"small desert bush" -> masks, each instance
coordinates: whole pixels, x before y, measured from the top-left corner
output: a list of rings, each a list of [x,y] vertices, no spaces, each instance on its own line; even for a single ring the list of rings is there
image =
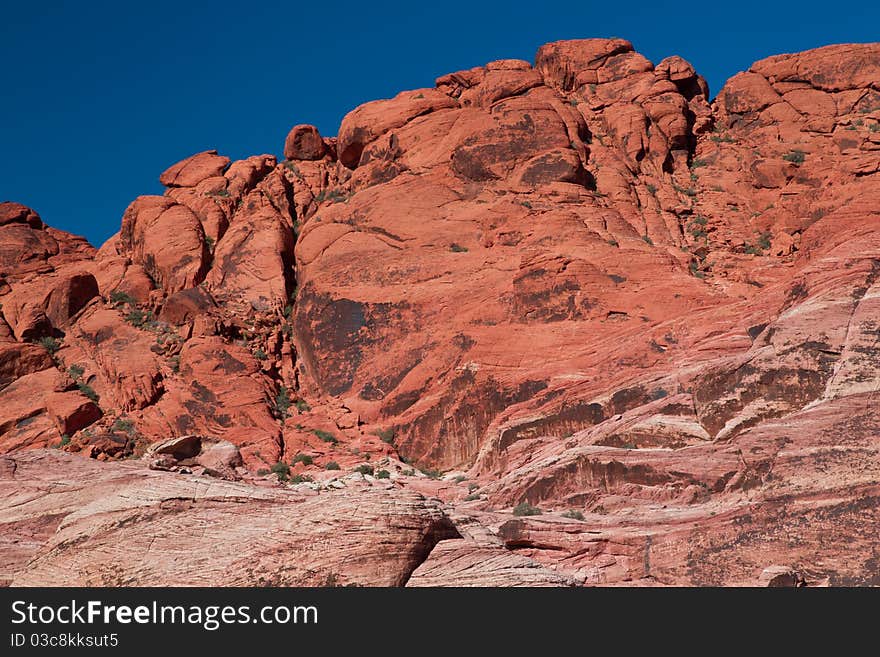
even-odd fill
[[[513,509],[513,515],[518,516],[530,516],[541,515],[542,511],[538,508],[531,505],[527,502],[522,502]]]
[[[335,435],[330,432],[319,429],[314,429],[313,432],[318,438],[325,442],[335,444],[339,442]]]

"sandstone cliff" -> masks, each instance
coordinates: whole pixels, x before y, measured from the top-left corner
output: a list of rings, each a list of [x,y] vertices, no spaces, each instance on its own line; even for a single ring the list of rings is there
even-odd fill
[[[547,43],[531,63],[508,59],[437,78],[436,85],[365,104],[347,115],[333,139],[304,124],[290,130],[282,161],[265,154],[234,162],[213,151],[196,154],[161,173],[165,195],[137,197],[125,212],[119,233],[98,249],[46,225],[34,211],[13,202],[0,203],[0,478],[0,540],[5,581],[23,584],[249,584],[570,585],[597,584],[880,584],[880,418],[874,404],[880,381],[880,44],[841,45],[763,60],[731,79],[712,101],[705,79],[678,56],[653,64],[620,39]]]

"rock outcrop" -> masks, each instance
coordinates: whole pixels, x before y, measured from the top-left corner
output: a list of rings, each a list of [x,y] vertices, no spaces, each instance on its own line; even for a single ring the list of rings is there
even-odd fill
[[[439,77],[435,85],[362,105],[344,117],[336,138],[323,138],[312,125],[296,125],[285,139],[283,162],[265,154],[234,162],[212,150],[191,156],[161,174],[165,195],[137,197],[124,214],[120,232],[99,249],[45,225],[35,211],[10,201],[0,204],[0,450],[6,454],[5,541],[18,526],[28,528],[6,579],[15,583],[218,583],[222,571],[235,583],[466,585],[880,585],[877,548],[880,449],[875,397],[880,385],[880,44],[850,44],[767,58],[730,79],[714,100],[700,73],[678,56],[654,64],[620,38],[547,43],[531,62],[506,59]],[[18,487],[54,478],[71,487],[72,504],[91,508],[74,482],[94,477],[134,491],[113,518],[18,503]],[[206,567],[197,538],[186,545],[193,558],[162,571],[176,549],[158,524],[165,515],[181,528],[209,520],[229,533],[230,561]],[[265,528],[290,504],[347,536],[337,554],[319,555],[309,547],[310,523],[286,519],[282,535],[245,547],[244,515]],[[400,554],[383,566],[368,521],[387,517]],[[109,568],[99,555],[115,543],[139,556],[146,536],[155,538],[146,561]],[[186,509],[167,510],[163,503],[208,481]],[[59,549],[77,565],[65,574],[47,556]],[[290,551],[304,555],[292,571],[278,554]],[[195,443],[200,455],[158,449]],[[63,460],[65,474],[35,471]],[[51,447],[80,456],[25,450]]]
[[[454,527],[436,504],[407,491],[390,492],[369,487],[347,489],[317,497],[214,480],[156,472],[128,464],[105,465],[52,452],[30,451],[0,458],[1,537],[4,555],[0,580],[15,586],[292,586],[351,585],[398,586],[406,583],[412,573],[439,540],[456,536]],[[68,469],[68,484],[57,482],[57,469]],[[54,502],[45,504],[49,489]]]

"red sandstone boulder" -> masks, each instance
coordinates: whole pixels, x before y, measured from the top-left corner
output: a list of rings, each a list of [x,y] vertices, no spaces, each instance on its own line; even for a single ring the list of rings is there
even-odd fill
[[[102,415],[100,408],[89,399],[76,392],[64,392],[47,395],[45,402],[47,412],[61,434],[70,436],[97,421]]]
[[[216,304],[209,294],[201,287],[197,287],[178,292],[169,296],[163,305],[159,319],[174,325],[179,325],[192,320],[216,307]]]
[[[374,101],[363,105],[349,113],[343,120],[338,135],[337,150],[339,161],[348,168],[355,168],[359,163],[364,149],[368,144],[389,131],[400,128],[418,117],[441,110],[458,107],[457,101],[434,89],[422,89],[399,93],[394,99]]]
[[[170,293],[195,286],[204,276],[208,256],[204,236],[204,231],[198,219],[190,209],[166,197],[141,196],[128,207],[123,218],[120,244],[131,256],[165,291]]]
[[[256,191],[247,195],[233,217],[230,227],[215,250],[213,265],[205,280],[209,289],[225,303],[234,304],[240,307],[261,310],[285,307],[289,296],[289,286],[294,277],[292,270],[294,239],[292,227],[285,220],[265,193]]]
[[[295,125],[291,130],[286,139],[284,147],[284,156],[289,160],[316,160],[320,159],[324,156],[326,149],[324,142],[317,129],[313,125]]]
[[[8,284],[20,278],[36,273],[49,273],[59,266],[88,259],[94,254],[94,248],[82,238],[46,226],[36,212],[18,203],[2,202],[0,206],[0,295],[7,293]]]
[[[152,406],[144,411],[138,424],[140,432],[154,440],[164,437],[192,434],[216,436],[239,446],[246,464],[254,468],[272,466],[281,456],[280,429],[278,421],[271,412],[270,401],[277,397],[270,381],[260,374],[260,361],[243,347],[225,344],[218,338],[192,338],[180,353],[179,366],[180,377],[166,382],[166,394]]]
[[[51,356],[47,350],[41,346],[30,344],[0,342],[0,390],[17,379],[28,374],[48,369],[54,366]]]
[[[69,382],[55,367],[25,374],[0,390],[0,448],[4,453],[18,449],[44,447],[57,444],[61,437],[61,432],[46,410],[46,397],[55,393],[61,393],[67,386]]]
[[[25,224],[34,229],[42,229],[44,225],[38,214],[31,209],[21,204],[12,202],[5,201],[0,204],[0,226],[15,223]]]
[[[582,84],[596,83],[600,80],[595,73],[610,57],[633,52],[632,43],[622,39],[584,39],[582,40],[561,41],[545,44],[538,50],[535,61],[535,68],[541,72],[547,84],[564,91],[568,91]]]
[[[161,174],[159,181],[167,187],[193,187],[204,180],[213,176],[221,176],[230,163],[229,158],[218,155],[216,150],[209,150],[189,157],[173,165]]]
[[[50,335],[53,330],[66,328],[70,322],[86,305],[99,294],[97,281],[92,274],[83,272],[51,275],[26,283],[22,283],[14,286],[11,293],[4,297],[4,315],[18,340],[31,340]]]
[[[46,261],[59,253],[59,244],[46,231],[33,229],[28,223],[20,222],[10,222],[0,226],[0,274],[7,278],[17,274],[49,269],[46,265]]]
[[[72,329],[67,332],[64,339],[65,348],[60,354],[66,367],[74,365],[82,366],[95,376],[89,382],[100,398],[104,408],[114,408],[121,414],[153,405],[164,391],[162,369],[168,364],[162,353],[157,353],[152,349],[157,343],[157,328],[152,325],[149,314],[131,306],[121,305],[115,309],[96,307],[87,310]]]

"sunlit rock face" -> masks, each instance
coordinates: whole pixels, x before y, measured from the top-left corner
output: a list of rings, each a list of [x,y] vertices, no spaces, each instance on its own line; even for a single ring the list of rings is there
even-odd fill
[[[40,487],[41,477],[93,482],[122,480],[145,496],[170,497],[186,477],[210,477],[254,499],[234,509],[208,498],[179,518],[181,532],[197,522],[269,522],[286,495],[303,498],[303,512],[332,524],[386,518],[400,553],[383,567],[371,532],[312,567],[320,581],[300,573],[288,582],[433,585],[754,584],[880,584],[875,542],[880,492],[877,416],[880,243],[880,44],[841,45],[765,59],[729,80],[712,101],[706,81],[680,56],[652,63],[621,38],[547,43],[532,62],[506,59],[439,77],[434,85],[354,108],[331,139],[306,124],[294,126],[283,145],[284,161],[264,154],[233,162],[213,150],[195,154],[161,173],[164,195],[135,198],[121,219],[121,231],[99,249],[46,225],[33,209],[11,202],[0,203],[0,439],[3,535],[28,526],[34,551],[58,549],[69,532],[91,535],[102,510],[71,489],[71,507],[85,504],[84,518],[69,526],[35,501],[13,511],[19,485]],[[9,566],[8,582],[62,584],[114,582],[97,545],[79,550],[66,574],[36,556],[39,567]],[[303,521],[273,547],[262,577],[270,580],[309,543],[310,524]],[[149,544],[154,565],[118,574],[120,584],[162,583],[160,541]],[[150,447],[190,435],[215,456],[159,454]],[[198,583],[253,583],[239,569],[241,561],[201,573]],[[126,550],[165,530],[145,521],[137,532],[109,529]],[[211,541],[244,544],[233,534]]]

